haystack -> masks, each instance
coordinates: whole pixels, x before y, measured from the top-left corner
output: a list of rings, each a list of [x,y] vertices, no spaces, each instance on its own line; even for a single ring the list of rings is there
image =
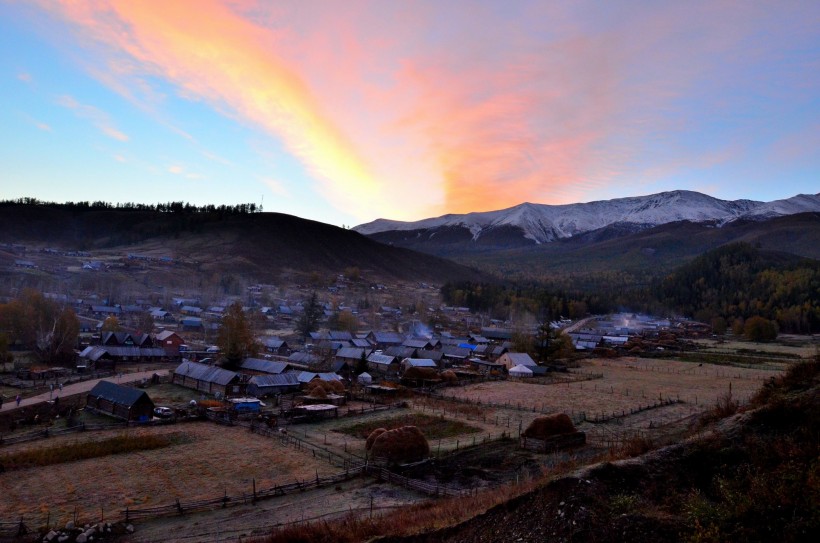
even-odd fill
[[[562,413],[538,417],[537,416],[522,434],[525,438],[544,439],[557,435],[577,432],[576,429],[568,415]]]
[[[318,385],[320,386],[312,386],[309,390],[309,396],[313,398],[323,399],[327,398],[327,393],[324,388],[325,387]]]
[[[408,463],[423,460],[429,456],[430,450],[428,442],[420,430],[414,426],[406,426],[392,430],[386,431],[376,437],[371,448],[372,456],[385,459],[392,463]]]
[[[373,444],[377,437],[386,432],[387,432],[387,428],[377,428],[371,432],[366,441],[366,449],[367,451],[371,450]]]

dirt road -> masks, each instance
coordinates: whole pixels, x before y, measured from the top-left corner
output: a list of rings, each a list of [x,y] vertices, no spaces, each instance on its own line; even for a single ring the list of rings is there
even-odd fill
[[[61,391],[57,386],[54,390],[39,395],[22,399],[19,406],[20,408],[45,402],[61,396],[69,396],[90,391],[99,381],[106,380],[125,385],[126,384],[139,382],[145,379],[151,379],[154,374],[165,376],[170,371],[166,369],[155,369],[151,370],[125,374],[121,374],[99,379],[95,379],[64,385]],[[4,412],[13,410],[18,408],[14,398],[4,398],[3,404],[0,410]]]

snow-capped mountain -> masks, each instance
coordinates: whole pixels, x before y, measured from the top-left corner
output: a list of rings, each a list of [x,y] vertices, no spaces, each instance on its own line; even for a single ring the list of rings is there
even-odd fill
[[[389,243],[410,237],[417,243],[437,238],[436,242],[456,243],[471,242],[484,245],[516,245],[545,243],[578,235],[611,226],[616,226],[629,232],[678,221],[709,223],[719,226],[740,219],[763,220],[778,216],[806,212],[820,212],[820,194],[795,196],[791,198],[769,202],[746,200],[726,201],[697,192],[680,190],[645,196],[563,205],[550,205],[526,203],[504,210],[457,215],[453,214],[412,222],[404,222],[381,219],[353,228],[360,233]]]

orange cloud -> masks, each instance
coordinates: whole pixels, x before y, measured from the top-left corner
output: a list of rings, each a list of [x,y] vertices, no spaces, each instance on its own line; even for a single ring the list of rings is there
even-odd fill
[[[156,2],[125,0],[66,0],[59,11],[80,30],[77,34],[90,40],[102,62],[86,66],[97,78],[124,95],[160,109],[166,90],[155,81],[169,82],[181,97],[206,103],[223,114],[277,137],[320,184],[321,194],[340,209],[365,220],[381,216],[409,220],[440,213],[496,209],[526,201],[557,203],[597,199],[611,182],[638,188],[647,184],[648,169],[642,158],[659,148],[687,162],[701,150],[678,153],[668,135],[699,129],[675,102],[717,75],[718,58],[731,61],[745,53],[750,38],[770,16],[762,9],[739,10],[731,3],[633,5],[591,9],[588,17],[579,17],[577,7],[549,2],[486,3],[474,2],[347,2],[341,9],[336,2],[313,0],[274,3],[249,0],[182,0]],[[260,172],[258,178],[275,192],[287,191],[287,179],[278,172]],[[724,25],[729,17],[739,24]]]
[[[193,100],[204,100],[224,113],[247,123],[254,124],[279,137],[291,153],[298,157],[312,175],[321,180],[331,196],[358,207],[361,214],[381,198],[381,186],[358,151],[348,140],[342,129],[331,121],[309,87],[297,71],[276,53],[278,45],[274,34],[238,16],[218,2],[206,0],[187,1],[163,2],[161,8],[150,2],[115,1],[110,3],[68,2],[63,5],[65,15],[100,42],[121,53],[110,61],[126,77],[159,76],[175,84],[183,96]]]

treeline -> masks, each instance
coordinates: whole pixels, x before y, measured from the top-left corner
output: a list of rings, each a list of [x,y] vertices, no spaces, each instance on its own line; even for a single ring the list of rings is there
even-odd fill
[[[444,301],[450,305],[468,307],[475,312],[486,312],[495,318],[508,318],[512,315],[528,312],[542,322],[563,317],[578,318],[588,314],[599,314],[622,310],[660,314],[680,314],[711,325],[719,333],[731,326],[736,332],[752,337],[771,337],[771,329],[759,333],[749,333],[768,325],[761,320],[776,324],[776,331],[792,333],[820,333],[820,262],[787,255],[765,253],[746,243],[734,243],[711,251],[682,266],[664,278],[645,284],[630,285],[617,281],[601,288],[583,286],[579,289],[559,289],[556,285],[459,282],[445,284],[441,290]]]
[[[463,281],[445,283],[440,290],[444,301],[448,305],[468,308],[475,312],[487,312],[491,317],[502,319],[528,314],[542,322],[554,320],[564,317],[579,318],[591,313],[608,313],[616,308],[615,301],[607,295],[591,292],[560,292],[534,283],[521,285],[512,285],[497,283]]]
[[[0,201],[0,206],[37,206],[68,210],[76,212],[89,211],[118,210],[186,214],[216,214],[239,215],[263,212],[262,206],[254,203],[246,203],[234,205],[208,205],[198,206],[185,202],[173,202],[149,204],[129,202],[121,203],[113,203],[102,201],[95,201],[91,202],[85,201],[60,203],[43,201],[35,198],[24,197],[18,199]]]
[[[736,329],[742,329],[743,322],[755,316],[776,322],[780,332],[801,333],[820,333],[820,265],[817,261],[763,252],[746,243],[734,243],[708,252],[679,268],[660,282],[658,295],[662,303],[700,321],[720,326],[733,325]]]

